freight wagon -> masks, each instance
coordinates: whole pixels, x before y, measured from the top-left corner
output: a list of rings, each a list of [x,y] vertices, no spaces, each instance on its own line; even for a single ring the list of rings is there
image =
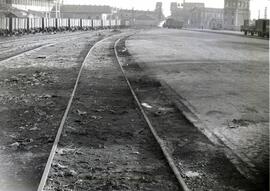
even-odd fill
[[[268,37],[269,39],[269,20],[267,19],[260,19],[253,21],[245,20],[243,26],[241,26],[241,32],[244,32],[245,35],[247,35],[249,34],[253,36],[254,35],[256,35],[260,37]]]
[[[118,28],[130,25],[127,23],[122,24],[121,20],[110,20],[102,19],[104,20],[94,19],[87,19],[65,18],[18,18],[4,17],[0,17],[0,35],[11,34],[22,34],[26,33],[45,32],[57,31],[70,30],[90,30],[105,29]]]

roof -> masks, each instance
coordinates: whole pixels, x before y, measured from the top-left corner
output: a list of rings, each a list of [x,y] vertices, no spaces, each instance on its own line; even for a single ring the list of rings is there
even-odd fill
[[[60,10],[61,12],[76,13],[111,13],[112,8],[109,6],[104,6],[88,5],[61,5]],[[52,12],[55,11],[55,7],[53,7]]]

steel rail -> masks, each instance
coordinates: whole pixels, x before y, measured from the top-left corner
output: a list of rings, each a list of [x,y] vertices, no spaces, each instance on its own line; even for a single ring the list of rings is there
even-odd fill
[[[29,49],[16,54],[17,55],[10,56],[7,58],[2,59],[4,60],[0,60],[0,65],[6,62],[18,57],[27,53],[31,53],[38,50],[61,43],[68,41],[70,41],[70,37],[73,36],[78,36],[76,35],[67,35],[69,36],[64,36],[61,38],[60,36],[60,41],[56,42],[51,43],[53,42],[51,41],[59,40],[59,38],[54,38],[54,39],[52,38],[48,39],[48,43],[44,44],[41,44],[47,41],[46,40],[42,40],[44,41],[39,43],[41,43],[39,46],[32,48]],[[79,38],[81,38],[81,36],[77,37],[76,37],[72,40]]]
[[[108,39],[108,38],[112,38],[110,37],[112,36],[105,38],[95,43],[90,49],[88,53],[84,59],[83,63],[81,65],[76,81],[67,106],[63,116],[55,139],[48,159],[46,165],[40,182],[37,191],[43,191],[44,188],[48,177],[49,173],[57,147],[58,144],[67,118],[69,112],[75,95],[79,82],[86,60],[91,54],[95,47],[100,43]]]
[[[2,60],[0,60],[0,65],[7,62],[8,61],[9,61],[18,57],[27,53],[31,53],[37,50],[39,50],[46,47],[52,46],[58,43],[50,43],[52,44],[47,44],[43,45],[33,48],[32,48],[29,50],[24,51],[16,54],[16,55],[8,57],[9,58],[5,58]]]
[[[136,94],[132,87],[130,82],[127,76],[126,75],[124,70],[121,64],[117,51],[117,46],[121,39],[119,39],[115,42],[114,47],[114,51],[116,58],[117,62],[119,65],[125,79],[136,103],[146,122],[151,132],[158,144],[163,154],[169,165],[175,176],[178,181],[180,188],[184,191],[190,191],[182,177],[171,155],[168,151],[164,142],[159,136],[157,132],[153,126],[150,120],[147,116]]]

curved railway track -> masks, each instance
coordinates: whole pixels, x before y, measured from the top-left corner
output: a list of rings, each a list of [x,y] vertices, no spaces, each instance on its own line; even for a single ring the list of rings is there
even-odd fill
[[[151,132],[159,146],[162,151],[163,154],[172,170],[174,174],[177,179],[181,189],[184,191],[188,191],[190,190],[187,186],[180,173],[177,167],[174,162],[173,158],[172,157],[168,151],[163,141],[159,136],[157,132],[153,126],[150,120],[144,110],[128,78],[126,75],[119,58],[116,48],[121,39],[119,39],[115,42],[114,49],[115,55],[120,68],[122,72],[134,99],[135,100],[138,107]]]
[[[189,191],[189,189],[184,181],[181,176],[172,158],[167,150],[165,145],[158,135],[155,129],[151,123],[142,107],[140,102],[133,89],[121,65],[116,48],[121,38],[114,42],[113,50],[115,59],[117,63],[120,67],[122,74],[134,99],[138,108],[154,138],[154,139],[159,146],[166,161],[172,172],[177,180],[179,189],[185,191]],[[108,37],[99,41],[91,47],[80,68],[74,87],[63,116],[56,136],[54,142],[53,146],[42,176],[38,189],[38,191],[44,190],[52,165],[62,133],[69,114],[73,103],[74,97],[76,93],[81,76],[85,66],[86,59],[91,55],[94,50],[96,46],[109,39],[113,37]]]
[[[77,89],[82,72],[85,64],[86,58],[90,55],[97,44],[109,38],[111,37],[109,37],[99,41],[94,45],[91,47],[80,68],[75,84],[69,100],[65,111],[60,124],[57,134],[55,139],[47,162],[38,188],[38,191],[42,191],[46,183],[48,176],[52,163],[57,147],[58,144],[67,118]]]

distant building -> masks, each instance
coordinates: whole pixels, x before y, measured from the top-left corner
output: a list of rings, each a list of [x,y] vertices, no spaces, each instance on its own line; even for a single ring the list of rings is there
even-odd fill
[[[11,15],[19,17],[34,17],[45,16],[43,17],[49,16],[49,14],[54,4],[54,0],[0,0],[0,14],[7,16],[7,15]]]
[[[61,5],[60,10],[60,17],[65,18],[74,18],[93,19],[100,19],[105,15],[112,15],[113,13],[113,8],[109,6],[104,6],[86,5]],[[51,16],[54,17],[56,17],[56,9],[57,8],[53,7]]]
[[[191,10],[190,25],[191,27],[200,28],[216,29],[220,29],[223,28],[223,9],[213,8],[196,7]]]
[[[164,20],[165,17],[162,10],[162,4],[161,2],[157,2],[156,5],[156,7],[154,11],[148,11],[136,10],[120,9],[117,14],[120,19],[124,21],[128,21],[131,25],[140,26],[156,26],[158,25],[160,21]]]
[[[204,3],[185,3],[181,4],[181,5],[175,2],[172,2],[171,5],[171,17],[177,20],[182,21],[183,21],[185,26],[189,26],[191,22],[191,11],[196,8],[204,8]]]
[[[238,30],[240,29],[240,26],[244,24],[244,20],[249,20],[250,18],[250,9],[249,11],[250,4],[250,0],[224,0],[224,27],[225,29]]]
[[[222,28],[223,26],[224,11],[223,9],[215,8],[207,8],[204,3],[197,3],[191,2],[187,3],[185,2],[181,5],[175,2],[171,2],[171,18],[178,20],[183,22],[185,27],[201,28],[218,29]]]
[[[156,3],[156,7],[155,11],[157,15],[158,20],[162,21],[165,17],[163,13],[162,6],[162,2],[158,2]]]

